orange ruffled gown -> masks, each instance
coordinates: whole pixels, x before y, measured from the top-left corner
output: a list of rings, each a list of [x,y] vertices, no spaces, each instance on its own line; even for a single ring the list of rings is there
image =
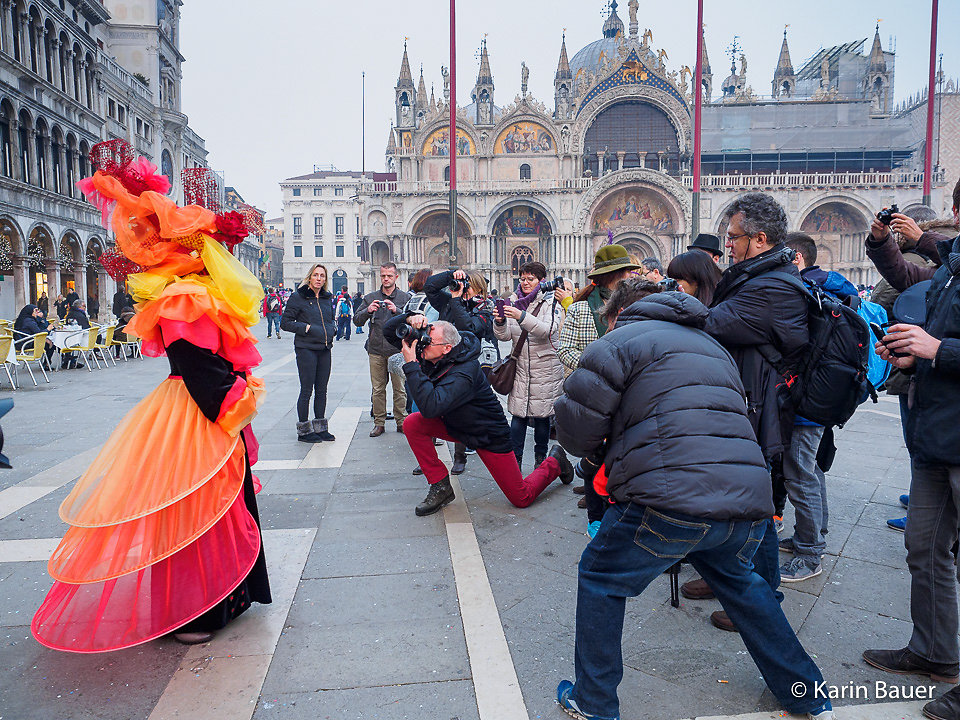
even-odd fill
[[[182,627],[223,603],[230,606],[214,629],[246,609],[233,595],[246,588],[246,578],[260,564],[260,602],[270,602],[249,459],[255,462],[256,442],[248,426],[263,395],[263,382],[246,374],[261,361],[248,326],[257,313],[246,312],[245,291],[255,279],[208,239],[202,257],[220,268],[214,273],[157,280],[157,273],[129,277],[141,310],[126,328],[142,339],[145,354],[161,356],[174,341],[223,371],[224,382],[233,384],[220,401],[220,414],[211,420],[191,394],[183,377],[171,375],[126,415],[59,509],[61,518],[71,526],[47,565],[55,583],[33,618],[32,631],[38,641],[53,649],[83,653],[115,650],[143,643]]]

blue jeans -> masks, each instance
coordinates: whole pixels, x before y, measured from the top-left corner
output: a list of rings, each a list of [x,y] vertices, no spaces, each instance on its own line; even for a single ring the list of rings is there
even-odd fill
[[[279,313],[267,313],[266,317],[268,325],[268,335],[272,335],[274,326],[278,337],[280,333],[280,321],[281,317]]]
[[[521,463],[528,425],[532,422],[534,429],[535,457],[543,457],[547,456],[550,431],[550,418],[528,417],[513,416],[511,422],[511,438],[513,449],[519,464]]]
[[[824,680],[818,668],[801,645],[768,584],[754,570],[753,556],[765,535],[773,527],[770,519],[751,521],[720,521],[654,510],[631,502],[609,506],[596,537],[588,544],[580,560],[576,621],[575,686],[571,695],[583,711],[607,718],[620,717],[617,690],[623,671],[621,643],[626,598],[639,595],[656,578],[682,558],[691,563],[709,585],[740,632],[742,640],[775,697],[788,712],[803,713],[823,707],[825,699],[816,697],[814,685]]]
[[[352,322],[350,316],[339,316],[337,320],[337,334],[336,339],[339,340],[345,336],[348,341],[350,338]]]
[[[827,501],[824,475],[816,463],[817,452],[824,432],[823,426],[797,425],[793,429],[790,447],[783,457],[783,477],[788,496],[795,509],[795,522],[793,540],[796,555],[804,558],[804,562],[812,569],[821,564],[820,557],[826,549],[825,535],[827,516]]]

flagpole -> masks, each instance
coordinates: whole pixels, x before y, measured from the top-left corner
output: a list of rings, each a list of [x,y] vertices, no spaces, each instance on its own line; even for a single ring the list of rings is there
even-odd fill
[[[365,70],[362,73],[362,119],[361,123],[362,129],[362,175],[365,175]]]
[[[457,172],[456,168],[457,160],[457,121],[456,78],[457,74],[456,63],[456,0],[450,0],[450,88],[449,109],[450,113],[449,130],[449,193],[450,241],[450,263],[452,267],[458,267],[457,254]]]
[[[702,94],[703,58],[703,0],[698,0],[697,31],[697,52],[695,70],[694,95],[693,182],[691,240],[699,234],[700,218],[701,162]]]
[[[936,66],[937,34],[938,6],[938,0],[932,0],[932,11],[930,45],[929,73],[927,105],[926,134],[924,157],[923,193],[922,204],[931,207],[931,187],[932,155],[934,115],[935,76]]]

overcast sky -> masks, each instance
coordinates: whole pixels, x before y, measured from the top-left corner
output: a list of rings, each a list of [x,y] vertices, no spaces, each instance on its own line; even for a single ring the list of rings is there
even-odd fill
[[[182,105],[192,127],[206,140],[210,163],[249,202],[275,216],[281,214],[280,180],[312,171],[314,164],[361,170],[361,72],[366,71],[366,170],[382,172],[388,131],[394,115],[394,91],[406,36],[415,83],[422,63],[428,91],[432,82],[442,96],[441,65],[448,65],[449,3],[442,0],[351,0],[291,0],[211,2],[207,0],[186,0],[182,8],[181,52],[185,56]],[[785,23],[794,69],[798,70],[819,48],[865,38],[868,52],[878,18],[884,50],[893,42],[897,53],[895,91],[898,102],[925,87],[929,54],[930,0],[807,0],[801,3],[748,0],[705,0],[706,43],[714,77],[714,97],[731,64],[726,51],[736,36],[748,60],[748,82],[757,94],[769,95]],[[458,103],[466,105],[477,74],[479,45],[486,32],[498,106],[508,105],[519,92],[521,60],[530,67],[530,91],[553,111],[553,80],[564,28],[569,55],[601,36],[605,3],[601,0],[459,0],[458,5]],[[696,1],[651,2],[640,0],[639,26],[652,28],[655,47],[667,50],[669,69],[695,65]],[[960,50],[955,35],[960,23],[960,1],[940,1],[939,45],[946,77],[960,78]],[[617,13],[628,23],[628,9],[624,0]]]

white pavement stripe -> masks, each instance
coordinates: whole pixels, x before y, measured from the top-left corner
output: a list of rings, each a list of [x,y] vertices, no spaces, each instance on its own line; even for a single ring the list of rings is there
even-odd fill
[[[99,451],[100,445],[78,454],[26,479],[15,485],[0,492],[0,520],[78,478],[86,469]]]
[[[329,430],[337,439],[332,442],[315,443],[303,460],[269,460],[259,461],[254,467],[254,471],[335,468],[341,467],[351,443],[361,416],[365,408],[340,407],[334,412],[329,421]],[[269,490],[266,486],[265,491],[269,495]]]
[[[188,718],[202,718],[206,720],[245,720],[253,716],[263,684],[296,592],[308,555],[316,534],[316,528],[264,531],[263,538],[269,573],[273,603],[267,606],[255,605],[217,634],[211,642],[191,647],[151,713],[148,720],[168,720]]]
[[[295,353],[290,353],[267,365],[262,366],[253,370],[252,374],[257,377],[264,378],[293,361],[295,357]]]
[[[846,705],[834,708],[835,720],[903,720],[909,718],[919,718],[922,714],[921,707],[928,701],[916,702],[882,703],[858,705]],[[693,720],[781,720],[788,715],[781,711],[776,711],[727,716],[705,716],[696,718]]]
[[[329,432],[336,437],[336,441],[318,443],[314,444],[300,465],[301,468],[315,469],[320,468],[336,468],[341,466],[351,443],[361,416],[366,408],[348,407],[338,407],[329,420]]]
[[[902,417],[898,414],[886,412],[869,408],[862,408],[861,411],[867,413],[879,415],[900,420]]]
[[[41,538],[37,539],[5,540],[0,541],[0,563],[47,561],[60,543],[60,538]]]
[[[473,682],[480,720],[512,720],[529,717],[523,698],[476,536],[457,477],[451,476],[451,482],[457,498],[444,509],[444,517]]]

